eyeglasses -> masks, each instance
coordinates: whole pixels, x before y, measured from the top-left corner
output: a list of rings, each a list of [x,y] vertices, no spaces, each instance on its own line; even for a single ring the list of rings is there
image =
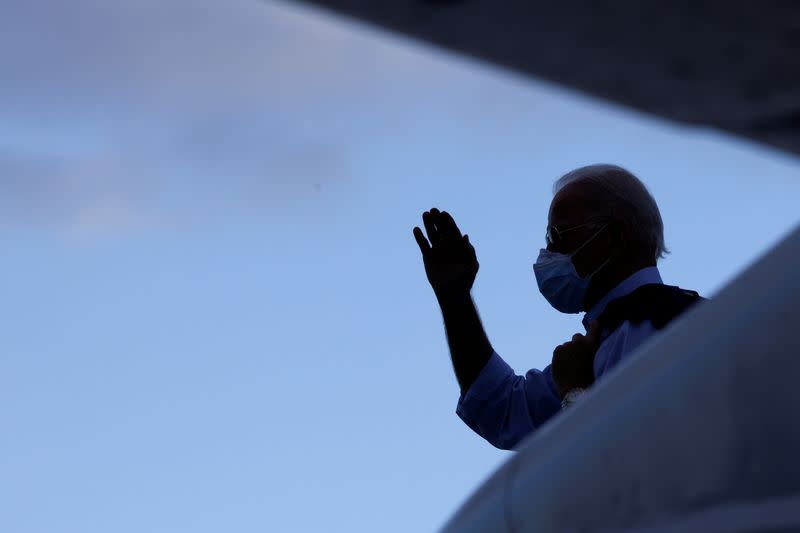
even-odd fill
[[[551,225],[547,226],[545,240],[549,247],[558,248],[563,242],[563,234],[573,230],[589,226],[599,226],[600,224],[596,222],[590,222],[563,229],[559,229],[555,226]]]

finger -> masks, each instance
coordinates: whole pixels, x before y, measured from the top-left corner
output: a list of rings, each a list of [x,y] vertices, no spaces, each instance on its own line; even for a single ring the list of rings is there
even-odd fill
[[[443,214],[444,213],[436,208],[431,208],[430,213],[436,232],[436,240],[434,244],[452,243],[452,234],[451,229],[446,219]]]
[[[429,210],[429,212],[437,234],[437,238],[440,239],[444,237],[442,230],[441,221],[441,211],[434,207]]]
[[[451,215],[448,212],[444,211],[440,214],[441,226],[444,230],[448,238],[457,239],[461,239],[462,235],[457,225]]]
[[[602,329],[599,320],[594,320],[590,322],[586,337],[591,343],[598,343],[601,339],[601,331]]]
[[[423,255],[425,257],[431,249],[431,247],[420,228],[415,226],[413,230],[413,233]]]
[[[463,240],[467,247],[468,248],[469,256],[470,257],[476,260],[477,260],[475,249],[469,241],[469,236],[465,234],[463,238]]]
[[[582,334],[576,333],[577,334],[573,335],[572,340],[573,342],[578,341],[584,337]]]
[[[431,212],[424,212],[423,215],[423,222],[425,226],[431,245],[434,246],[439,243],[440,239],[440,235],[436,228],[435,224],[435,220],[436,216]]]

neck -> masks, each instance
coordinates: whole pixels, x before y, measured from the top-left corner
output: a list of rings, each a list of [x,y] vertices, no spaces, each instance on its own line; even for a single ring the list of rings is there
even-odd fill
[[[635,273],[644,268],[655,266],[655,262],[649,261],[631,261],[623,263],[617,263],[612,259],[604,268],[593,276],[584,299],[584,311],[589,310],[608,293],[623,281]]]

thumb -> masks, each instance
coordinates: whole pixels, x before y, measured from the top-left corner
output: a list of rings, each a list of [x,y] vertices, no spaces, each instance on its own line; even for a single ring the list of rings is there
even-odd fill
[[[586,338],[589,341],[594,344],[599,344],[601,337],[601,333],[602,329],[599,320],[594,319],[590,322],[587,333]]]

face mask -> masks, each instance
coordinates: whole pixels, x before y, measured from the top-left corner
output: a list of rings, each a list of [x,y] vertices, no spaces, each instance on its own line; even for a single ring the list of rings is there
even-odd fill
[[[570,255],[563,254],[542,249],[536,262],[533,267],[540,292],[555,309],[564,313],[577,313],[582,310],[583,302],[591,280],[594,275],[609,262],[611,258],[607,260],[597,269],[586,277],[582,278],[578,275],[571,258],[603,230],[605,225]]]

